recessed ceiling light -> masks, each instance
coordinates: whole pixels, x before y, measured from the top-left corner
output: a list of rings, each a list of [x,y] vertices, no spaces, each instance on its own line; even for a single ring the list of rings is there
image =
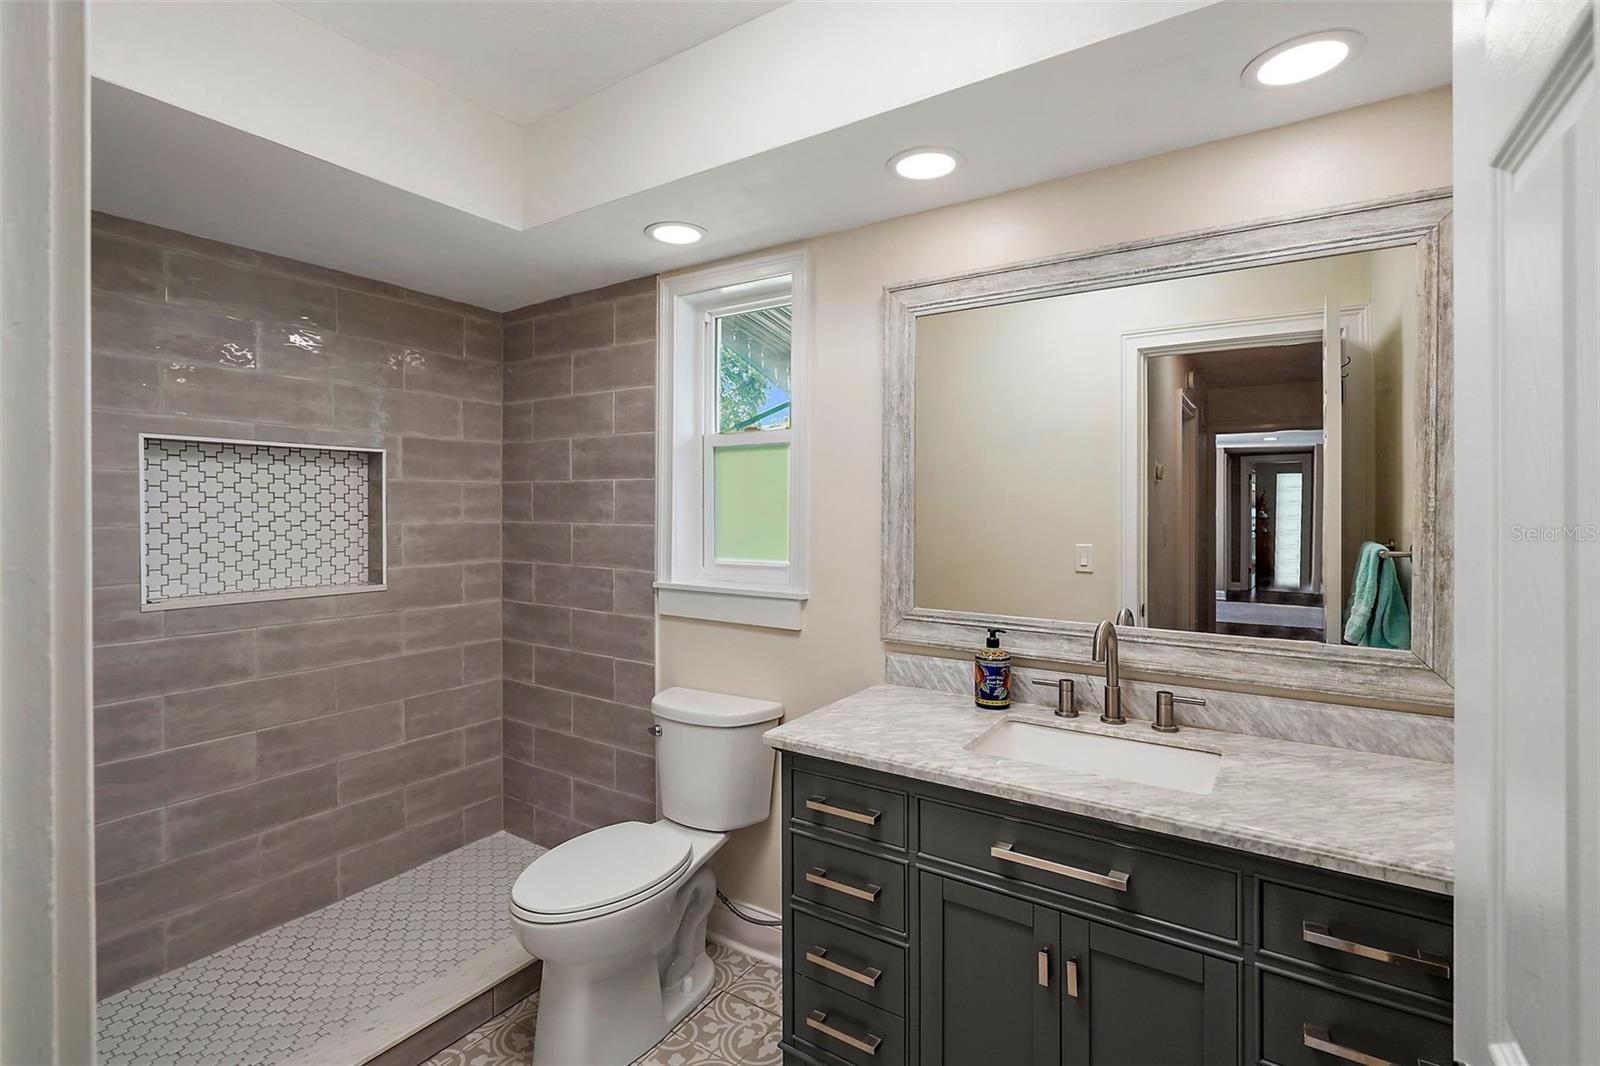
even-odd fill
[[[1365,41],[1360,33],[1350,30],[1328,30],[1302,36],[1273,47],[1255,58],[1243,71],[1241,81],[1248,87],[1275,88],[1298,84],[1326,74],[1345,62],[1356,53]]]
[[[918,147],[898,153],[888,161],[887,166],[891,173],[903,178],[920,181],[936,179],[948,175],[958,167],[961,161],[960,155],[950,149],[934,147]]]
[[[699,241],[707,234],[704,229],[691,223],[676,221],[664,221],[651,224],[645,228],[646,235],[659,242],[674,245],[688,245]]]
[[[1276,436],[1265,436],[1261,439],[1265,442],[1274,442],[1280,439]]]

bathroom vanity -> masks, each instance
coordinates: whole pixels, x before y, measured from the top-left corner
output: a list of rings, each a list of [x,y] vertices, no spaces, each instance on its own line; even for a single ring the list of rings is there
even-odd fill
[[[1160,737],[1141,721],[1110,727],[1086,717],[1068,723],[1037,707],[982,713],[959,695],[880,685],[780,727],[766,736],[783,753],[785,1049],[789,1061],[825,1064],[1124,1063],[1449,1063],[1451,1059],[1451,768],[1449,764],[1195,729]],[[1165,748],[1215,759],[1213,779],[1180,776],[1190,791],[1066,768],[1037,737],[1006,750],[992,738],[1020,726],[1048,731],[1060,742]],[[1136,751],[1104,772],[1135,778],[1147,761]]]

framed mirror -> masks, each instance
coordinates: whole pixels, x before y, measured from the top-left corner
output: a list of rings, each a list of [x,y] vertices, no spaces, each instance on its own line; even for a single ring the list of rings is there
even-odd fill
[[[1087,665],[1094,626],[1119,616],[1123,668],[1145,674],[1442,709],[1451,705],[1449,193],[1441,191],[891,287],[885,294],[884,638],[891,643],[965,649],[980,646],[984,626],[1004,626],[1014,655]]]

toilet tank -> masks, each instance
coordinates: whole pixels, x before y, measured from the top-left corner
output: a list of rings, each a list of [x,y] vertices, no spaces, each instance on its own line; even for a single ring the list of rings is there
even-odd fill
[[[652,702],[652,712],[660,731],[657,743],[657,781],[662,816],[678,824],[713,832],[724,832],[765,821],[770,812],[775,751],[763,742],[761,735],[783,716],[781,703],[687,688],[672,688],[659,693]]]

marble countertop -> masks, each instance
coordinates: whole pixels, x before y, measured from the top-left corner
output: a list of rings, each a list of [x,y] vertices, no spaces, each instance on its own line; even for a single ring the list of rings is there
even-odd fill
[[[884,684],[870,688],[767,731],[765,740],[775,748],[1079,815],[1399,885],[1448,894],[1453,888],[1453,768],[1451,764],[1185,727],[1175,735],[1155,734],[1143,721],[1110,727],[1089,716],[1061,720],[1042,708],[1018,705],[1005,712],[979,711],[968,697]],[[1054,727],[1211,751],[1223,756],[1212,793],[1201,795],[971,752],[965,746],[1005,717]]]

